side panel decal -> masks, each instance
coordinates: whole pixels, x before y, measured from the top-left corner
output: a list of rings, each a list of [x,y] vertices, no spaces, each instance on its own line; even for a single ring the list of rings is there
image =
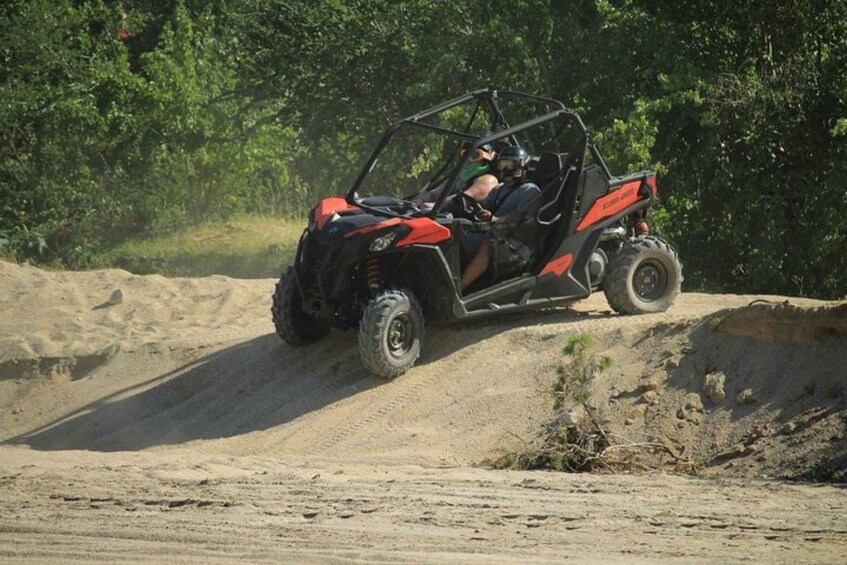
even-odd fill
[[[639,191],[642,181],[637,180],[625,184],[619,189],[602,197],[597,199],[577,226],[576,231],[580,231],[596,223],[604,218],[616,215],[640,200]]]

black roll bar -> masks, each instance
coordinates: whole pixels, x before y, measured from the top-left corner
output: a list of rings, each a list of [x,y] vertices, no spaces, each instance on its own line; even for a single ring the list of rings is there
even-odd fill
[[[587,130],[579,115],[573,110],[568,108],[561,102],[551,98],[543,97],[512,90],[479,89],[444,102],[396,122],[386,131],[367,161],[346,196],[346,201],[352,205],[362,206],[356,200],[355,196],[367,176],[372,170],[379,156],[395,133],[404,126],[411,126],[465,139],[473,142],[472,148],[476,148],[492,141],[514,136],[514,134],[560,116],[569,115],[579,127],[586,143],[606,176],[611,177],[607,167],[594,146],[589,142]],[[497,119],[495,123],[498,127],[501,119],[505,122],[505,118],[496,100],[503,98],[512,98],[523,99],[546,105],[553,110],[533,119],[483,137],[465,132],[461,132],[422,122],[422,120],[472,100],[484,101]],[[428,214],[434,214],[440,207],[448,191],[444,189]],[[461,168],[459,163],[450,174],[447,185],[452,186]]]

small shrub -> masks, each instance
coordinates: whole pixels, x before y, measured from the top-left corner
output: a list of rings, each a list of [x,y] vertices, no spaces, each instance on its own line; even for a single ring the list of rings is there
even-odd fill
[[[602,372],[613,366],[614,362],[610,356],[598,356],[596,352],[598,342],[590,334],[580,333],[568,335],[563,352],[568,358],[560,361],[554,366],[559,377],[553,387],[554,403],[554,409],[559,410],[569,405],[584,407],[586,411],[591,410],[589,384],[594,375]]]
[[[520,452],[507,454],[492,462],[493,467],[525,470],[542,469],[551,469],[564,472],[586,472],[609,467],[604,458],[606,451],[611,445],[609,438],[602,426],[595,407],[591,404],[590,383],[594,376],[612,366],[614,362],[610,356],[597,356],[597,341],[590,334],[576,333],[567,336],[563,352],[566,357],[553,365],[558,377],[553,386],[554,407],[559,413],[557,419],[546,427],[546,431],[539,446]],[[574,423],[572,418],[563,418],[563,410],[579,408],[588,416],[586,421]]]

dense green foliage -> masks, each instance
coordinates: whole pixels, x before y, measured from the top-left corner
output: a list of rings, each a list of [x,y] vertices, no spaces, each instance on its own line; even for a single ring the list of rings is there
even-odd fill
[[[477,0],[456,3],[433,0],[235,0],[197,1],[16,0],[0,7],[0,238],[7,249],[21,257],[83,265],[92,252],[126,236],[249,210],[302,216],[315,199],[345,190],[381,131],[395,119],[462,92],[490,85],[554,96],[580,111],[615,173],[650,167],[659,170],[663,202],[653,222],[678,248],[686,266],[687,288],[842,297],[847,289],[847,47],[847,5],[841,0],[777,0],[672,2],[668,0],[516,0],[502,6]]]
[[[281,196],[286,179],[285,161],[277,148],[296,139],[292,130],[278,123],[256,123],[262,113],[234,94],[239,88],[236,66],[239,55],[237,37],[222,26],[222,17],[209,7],[192,12],[180,1],[166,9],[159,3],[129,3],[26,1],[4,6],[0,25],[0,101],[0,169],[2,220],[0,231],[8,246],[20,255],[45,259],[59,259],[72,266],[84,264],[94,249],[133,232],[211,218],[243,210],[268,211]]]

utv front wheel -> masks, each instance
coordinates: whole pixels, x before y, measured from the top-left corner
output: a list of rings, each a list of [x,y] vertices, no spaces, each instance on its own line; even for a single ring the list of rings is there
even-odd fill
[[[682,267],[676,252],[667,242],[652,236],[643,236],[627,241],[613,257],[607,274],[603,283],[604,292],[611,307],[619,313],[629,314],[662,312],[670,306],[679,292],[682,279]]]
[[[407,290],[390,289],[378,293],[369,303],[360,322],[358,339],[362,361],[366,368],[376,375],[386,379],[392,379],[402,374],[412,367],[419,356],[424,335],[424,319],[421,308],[414,294]]]
[[[314,342],[325,336],[329,330],[325,324],[303,312],[301,296],[298,289],[293,266],[289,266],[277,283],[273,295],[271,312],[277,335],[287,343],[294,346],[299,346]]]

